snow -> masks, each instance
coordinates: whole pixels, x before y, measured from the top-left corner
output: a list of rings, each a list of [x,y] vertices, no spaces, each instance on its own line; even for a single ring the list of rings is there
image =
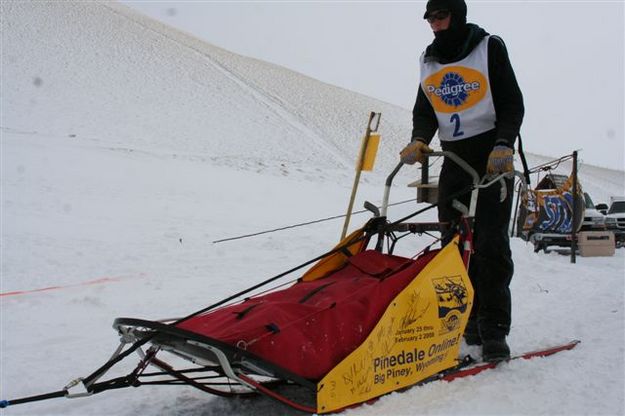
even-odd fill
[[[183,316],[322,253],[337,242],[343,224],[340,219],[213,245],[215,240],[338,215],[345,212],[353,179],[353,164],[369,111],[382,111],[382,144],[374,173],[364,173],[355,206],[359,209],[365,200],[380,204],[384,178],[397,162],[397,154],[411,132],[409,111],[323,83],[268,63],[234,55],[137,14],[119,4],[78,2],[36,3],[2,1],[1,231],[1,293],[26,292],[0,297],[0,398],[7,399],[59,390],[75,377],[85,376],[106,361],[118,344],[111,322],[121,316],[157,319]],[[576,349],[543,359],[513,362],[471,378],[415,388],[345,412],[352,415],[385,414],[624,414],[624,287],[625,250],[619,249],[613,257],[578,258],[576,264],[557,254],[534,254],[531,246],[514,238],[513,326],[509,341],[514,354],[575,339],[583,341]],[[271,400],[228,400],[183,387],[146,387],[109,392],[83,399],[59,399],[0,410],[0,415],[269,414],[297,414]],[[625,173],[582,164],[579,176],[597,203],[625,193]],[[418,176],[417,168],[406,168],[397,176],[390,202],[413,199],[415,190],[404,186]],[[412,202],[388,209],[393,220],[418,208]],[[119,366],[119,376],[137,364],[134,356]],[[422,247],[418,240],[399,248],[408,254]],[[362,224],[369,216],[360,213],[352,218],[352,228]],[[530,154],[530,166],[546,159]],[[432,220],[435,214],[430,210],[422,219]]]

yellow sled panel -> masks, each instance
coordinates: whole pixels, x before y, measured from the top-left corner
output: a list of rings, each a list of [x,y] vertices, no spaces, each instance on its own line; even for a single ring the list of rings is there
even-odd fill
[[[322,259],[308,270],[302,277],[302,281],[313,281],[326,276],[331,272],[343,267],[349,258],[345,253],[340,251]],[[347,245],[345,250],[349,252],[352,255],[360,253],[366,244],[366,240],[361,240],[364,234],[364,227],[351,233],[342,240],[333,248],[335,249],[344,245]],[[350,241],[356,241],[350,245]]]
[[[390,304],[380,320],[364,342],[325,376],[317,385],[317,413],[328,413],[354,404],[363,402],[411,385],[457,364],[462,335],[466,326],[473,301],[473,289],[458,250],[458,237],[437,254],[416,277]]]

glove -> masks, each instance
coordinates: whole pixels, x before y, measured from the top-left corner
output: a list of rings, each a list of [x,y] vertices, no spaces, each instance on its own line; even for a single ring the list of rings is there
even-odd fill
[[[487,174],[496,174],[508,172],[512,172],[514,170],[513,163],[513,149],[505,145],[495,145],[488,158],[487,167]]]
[[[426,158],[424,153],[431,153],[433,150],[424,142],[419,139],[417,139],[406,146],[400,153],[400,159],[402,163],[412,165],[416,162],[424,163]]]

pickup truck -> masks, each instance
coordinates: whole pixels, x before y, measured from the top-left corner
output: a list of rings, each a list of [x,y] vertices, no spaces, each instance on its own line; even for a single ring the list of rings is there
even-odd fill
[[[589,194],[586,192],[584,192],[585,208],[584,213],[584,217],[580,231],[606,231],[605,215],[598,210]]]
[[[625,197],[611,197],[610,206],[606,214],[606,227],[609,231],[613,231],[615,235],[615,240],[617,247],[623,247],[625,244]]]

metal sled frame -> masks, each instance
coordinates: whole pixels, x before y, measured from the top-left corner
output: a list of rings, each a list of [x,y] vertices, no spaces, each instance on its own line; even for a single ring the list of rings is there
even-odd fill
[[[113,326],[121,335],[124,343],[133,343],[149,337],[152,345],[146,354],[138,350],[140,355],[148,358],[149,363],[161,369],[164,373],[150,374],[137,373],[137,379],[151,377],[169,375],[169,380],[159,380],[158,384],[187,384],[209,393],[221,396],[243,396],[260,392],[273,396],[272,389],[277,387],[296,384],[310,391],[313,396],[316,389],[316,384],[289,371],[267,362],[242,348],[238,348],[214,339],[160,322],[129,318],[117,318]],[[155,357],[157,351],[166,351],[183,358],[195,364],[195,368],[183,370],[176,370],[168,364]],[[276,398],[291,406],[301,410],[314,412],[314,408],[307,408],[277,394]],[[157,384],[141,382],[139,384]]]

